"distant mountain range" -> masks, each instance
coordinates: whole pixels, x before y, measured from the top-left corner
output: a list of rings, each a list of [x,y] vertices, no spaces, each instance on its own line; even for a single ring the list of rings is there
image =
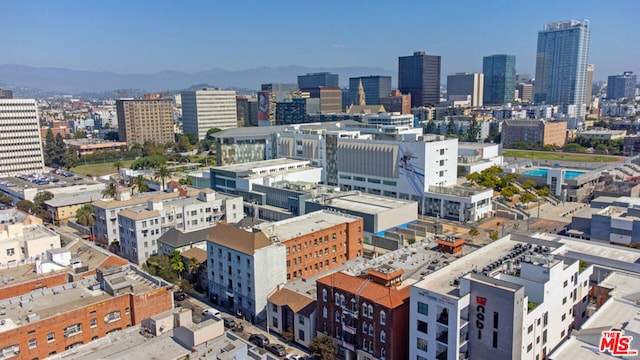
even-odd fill
[[[82,71],[59,68],[44,68],[16,65],[0,65],[0,87],[37,89],[45,91],[58,92],[74,94],[85,92],[102,92],[120,89],[142,89],[148,91],[173,91],[188,88],[192,85],[206,83],[223,88],[239,88],[259,90],[262,83],[296,83],[298,75],[326,71],[339,74],[341,86],[347,86],[349,77],[375,75],[396,76],[395,72],[381,68],[371,67],[314,68],[291,65],[280,67],[262,67],[236,71],[228,71],[218,68],[195,73],[189,73],[174,71],[165,71],[152,74],[120,74],[109,72]]]

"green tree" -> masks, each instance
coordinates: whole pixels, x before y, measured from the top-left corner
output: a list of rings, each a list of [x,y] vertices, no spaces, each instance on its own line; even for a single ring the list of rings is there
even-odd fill
[[[103,198],[115,198],[115,197],[117,193],[118,186],[116,182],[112,180],[113,181],[111,181],[105,185],[105,189],[101,191]]]
[[[193,185],[193,182],[192,178],[188,177],[187,178],[183,178],[179,179],[179,184],[184,185]]]
[[[336,347],[333,341],[332,337],[322,334],[321,334],[313,338],[310,344],[309,349],[314,356],[318,357],[322,360],[336,360],[337,351]]]
[[[537,189],[536,192],[538,196],[547,196],[551,193],[550,192],[548,188],[540,188],[542,189]]]
[[[104,136],[104,140],[111,141],[119,141],[119,135],[117,131],[108,131]]]
[[[33,213],[33,210],[34,206],[32,202],[28,200],[20,200],[16,205],[16,207],[21,210],[28,213]]]
[[[480,233],[477,227],[473,227],[469,230],[468,234],[473,238],[474,238],[480,234]]]
[[[536,182],[530,179],[526,179],[522,184],[522,188],[526,190],[532,189],[536,186]]]
[[[64,154],[60,163],[61,167],[67,170],[69,170],[74,167],[76,167],[79,161],[78,157],[75,151],[71,150],[72,149],[67,149]]]
[[[114,162],[113,162],[112,166],[116,169],[118,174],[119,174],[120,169],[122,169],[125,165],[124,161],[118,160]]]
[[[190,258],[187,264],[187,272],[189,273],[193,273],[195,269],[197,269],[200,265],[195,257],[191,257],[193,258]]]
[[[436,128],[435,124],[433,120],[429,120],[426,124],[425,129],[425,133],[430,134],[435,134],[436,132]]]
[[[45,138],[44,157],[44,162],[46,166],[53,166],[53,162],[56,157],[57,152],[56,149],[55,137],[53,134],[52,129],[48,128]]]
[[[2,203],[8,205],[13,205],[13,201],[12,198],[7,195],[3,193],[1,194],[0,195],[0,203]]]
[[[158,169],[154,174],[155,179],[161,179],[162,183],[162,186],[161,191],[165,191],[165,178],[169,177],[171,173],[169,169],[164,165],[161,165]]]
[[[452,118],[450,118],[447,124],[446,129],[446,134],[449,135],[454,135],[457,133],[456,129],[456,125],[454,119]]]
[[[54,198],[54,196],[51,192],[47,191],[41,191],[43,192],[38,192],[34,197],[33,204],[35,209],[43,209],[44,204],[45,202]]]
[[[183,135],[186,136],[192,146],[194,146],[199,143],[197,142],[199,141],[198,136],[194,133],[190,132]]]
[[[507,186],[503,188],[502,187],[500,194],[504,197],[508,199],[511,199],[513,196],[519,192],[517,188],[514,186]]]
[[[88,227],[92,227],[95,223],[96,216],[90,204],[85,204],[76,211],[76,222],[81,225]]]
[[[489,238],[494,241],[498,239],[499,237],[499,233],[496,229],[496,231],[491,231],[489,234]]]
[[[520,201],[525,204],[526,204],[537,199],[536,196],[529,192],[524,192],[520,197]]]
[[[179,251],[174,249],[171,253],[170,257],[171,267],[172,270],[177,273],[178,277],[181,278],[182,271],[183,273],[185,269],[184,263],[181,256]]]
[[[480,139],[481,129],[479,122],[475,119],[472,119],[470,123],[468,131],[465,137],[465,141],[473,142],[477,142]]]
[[[147,192],[149,191],[149,187],[147,183],[145,178],[141,175],[139,175],[134,179],[133,184],[135,189],[136,188],[139,193]]]
[[[133,162],[130,168],[134,170],[147,169],[157,168],[159,167],[167,162],[167,157],[163,155],[152,155],[150,156],[146,156],[138,159]]]
[[[183,152],[188,152],[194,149],[190,142],[188,137],[182,134],[179,138],[177,143],[176,143],[174,148],[176,152],[182,153]]]
[[[150,140],[146,140],[142,146],[143,155],[146,156],[158,155],[162,155],[166,152],[165,151],[166,148],[164,144],[159,144],[154,142]]]
[[[86,132],[82,130],[77,130],[73,135],[75,140],[76,139],[83,139],[87,138],[87,134]]]

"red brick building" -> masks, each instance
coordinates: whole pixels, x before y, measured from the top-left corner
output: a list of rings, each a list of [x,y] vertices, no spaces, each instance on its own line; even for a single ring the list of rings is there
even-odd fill
[[[70,245],[71,255],[76,259],[82,259],[82,266],[73,269],[69,267],[50,273],[37,275],[33,264],[2,270],[3,278],[11,271],[13,280],[0,288],[0,353],[6,358],[42,359],[81,344],[85,344],[111,333],[140,323],[143,319],[173,308],[173,298],[170,285],[129,266],[125,260],[100,251],[79,242]]]
[[[363,235],[363,218],[327,210],[322,210],[304,215],[272,223],[265,223],[258,226],[273,241],[278,241],[286,246],[287,280],[291,280],[302,277],[307,278],[327,271],[342,265],[347,260],[362,256],[364,246]]]
[[[375,269],[369,269],[364,276],[357,276],[339,272],[320,278],[317,282],[317,332],[331,336],[338,342],[340,351],[346,359],[409,359],[409,306],[410,286],[403,284],[401,278],[404,271],[387,265],[383,265]]]

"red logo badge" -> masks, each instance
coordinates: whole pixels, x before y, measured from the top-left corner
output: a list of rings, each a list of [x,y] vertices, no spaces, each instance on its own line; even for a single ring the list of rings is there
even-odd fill
[[[484,306],[486,306],[486,299],[487,301],[486,297],[484,297],[476,296],[476,300],[477,304]]]
[[[603,331],[602,334],[599,347],[599,351],[602,352],[609,351],[612,355],[625,356],[633,356],[638,355],[638,350],[630,349],[630,345],[633,338],[632,336],[625,336],[619,331]]]

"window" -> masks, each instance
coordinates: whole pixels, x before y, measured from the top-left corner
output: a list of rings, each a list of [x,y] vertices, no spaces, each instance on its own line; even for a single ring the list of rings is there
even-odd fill
[[[380,333],[380,340],[383,344],[384,343],[386,342],[386,334],[384,330],[383,329]]]
[[[547,342],[547,331],[546,328],[543,332],[542,338],[543,344],[546,344]]]
[[[423,351],[423,352],[427,352],[427,340],[420,338],[418,338],[417,341],[417,349]]]
[[[322,289],[322,297],[323,301],[325,301],[326,303],[327,299],[327,291],[326,289]]]
[[[418,313],[422,314],[423,315],[428,315],[428,304],[422,303],[423,302],[418,302]]]
[[[367,305],[368,304],[364,303],[362,305],[362,316],[366,316],[367,314]]]
[[[497,348],[498,344],[498,333],[497,331],[493,331],[492,347]]]
[[[336,322],[340,322],[340,314],[337,310],[335,313],[335,320]]]
[[[532,348],[532,343],[529,343],[527,347],[527,352],[531,352]]]
[[[336,293],[335,296],[335,305],[340,305],[340,298],[339,293]]]
[[[52,332],[51,332],[47,334],[47,342],[50,343],[55,341],[55,334]]]
[[[497,312],[494,312],[493,321],[493,326],[494,328],[498,328],[498,318],[499,316]]]
[[[380,324],[385,325],[386,323],[386,313],[383,311],[381,311],[380,314]]]
[[[305,320],[303,316],[298,316],[298,322],[300,325],[304,325],[305,324]]]
[[[125,308],[125,314],[128,315],[130,314],[130,309],[129,308]]]
[[[120,320],[121,316],[120,311],[114,311],[110,313],[109,313],[104,316],[104,322],[107,323],[108,323]]]
[[[272,316],[272,325],[277,328],[278,326],[278,318],[274,316],[273,318]]]
[[[305,339],[305,332],[303,330],[299,330],[298,332],[298,336],[301,341],[304,341]]]
[[[420,320],[418,320],[417,325],[417,330],[420,332],[427,334],[428,332],[428,323],[424,322]]]
[[[566,288],[568,286],[568,282],[566,279],[563,284],[563,288]]]
[[[531,325],[529,325],[527,332],[530,333],[533,331],[533,324]]]
[[[566,314],[563,314],[561,318],[561,319],[563,322],[566,318]]]
[[[373,318],[373,309],[372,305],[368,305],[368,316],[369,318]]]
[[[562,304],[566,304],[567,300],[567,299],[565,296],[562,301]]]
[[[32,349],[37,347],[37,340],[35,339],[29,339],[28,341],[28,345],[29,349]]]
[[[272,304],[272,311],[276,313],[278,312],[278,306],[276,304]]]
[[[73,336],[82,332],[82,325],[81,323],[77,323],[77,324],[72,325],[65,328],[64,331],[64,335],[65,337],[69,337]]]
[[[367,334],[368,332],[368,327],[366,322],[363,322],[362,329],[363,334]]]
[[[323,318],[327,318],[328,314],[327,316],[327,309],[325,306],[323,309]]]
[[[6,255],[9,256],[13,256],[15,253],[15,249],[13,248],[10,248],[6,249]]]
[[[95,318],[91,318],[90,321],[90,327],[93,328],[97,327],[97,319]]]

